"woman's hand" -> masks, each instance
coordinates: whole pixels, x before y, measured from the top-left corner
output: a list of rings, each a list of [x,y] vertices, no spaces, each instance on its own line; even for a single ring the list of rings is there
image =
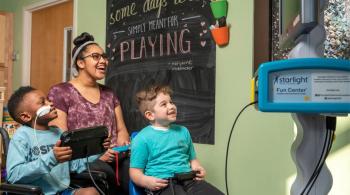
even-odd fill
[[[113,162],[113,161],[115,158],[116,152],[111,149],[109,149],[99,158],[101,161],[108,162]]]
[[[130,139],[129,135],[127,131],[118,131],[117,138],[117,145],[120,146],[126,145],[130,144]]]
[[[106,149],[108,149],[112,147],[111,144],[111,137],[110,136],[106,138],[103,143],[103,147]]]
[[[119,104],[115,109],[115,114],[116,118],[117,126],[118,129],[116,129],[117,137],[117,145],[120,146],[126,145],[130,144],[130,137],[128,133],[128,131],[125,125],[122,112],[121,107]]]

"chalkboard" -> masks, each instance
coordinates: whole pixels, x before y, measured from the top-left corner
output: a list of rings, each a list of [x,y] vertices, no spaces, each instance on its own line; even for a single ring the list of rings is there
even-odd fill
[[[207,0],[107,0],[106,51],[109,58],[109,65],[106,78],[106,85],[113,89],[121,101],[125,123],[129,131],[139,130],[148,124],[139,112],[134,98],[136,91],[147,85],[156,83],[167,84],[174,90],[173,99],[178,109],[178,119],[176,123],[186,126],[190,131],[193,141],[199,143],[214,144],[215,84],[215,63],[216,47],[210,35],[209,26],[215,23]]]

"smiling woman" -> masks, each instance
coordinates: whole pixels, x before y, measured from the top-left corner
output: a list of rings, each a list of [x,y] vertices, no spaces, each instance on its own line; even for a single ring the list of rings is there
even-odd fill
[[[107,126],[111,140],[111,147],[129,144],[129,136],[125,125],[119,100],[117,96],[107,87],[97,83],[97,80],[101,80],[105,77],[108,64],[108,59],[102,48],[94,41],[94,37],[87,33],[83,33],[74,40],[74,48],[72,52],[72,68],[77,69],[77,76],[68,82],[61,83],[54,86],[49,90],[48,98],[52,101],[58,112],[58,118],[52,121],[52,125],[56,125],[64,131],[95,126]],[[91,164],[92,169],[106,172],[108,176],[109,185],[111,189],[110,194],[116,194],[115,183],[115,175],[113,159],[115,159],[115,153],[112,149],[108,149],[100,158],[98,161]],[[128,175],[124,175],[121,180],[123,184],[128,182]],[[128,164],[126,158],[122,158],[119,165]],[[127,190],[127,184],[125,189]]]

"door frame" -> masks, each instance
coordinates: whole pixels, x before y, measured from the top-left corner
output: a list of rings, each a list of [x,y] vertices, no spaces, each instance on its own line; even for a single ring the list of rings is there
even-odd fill
[[[70,0],[44,0],[30,5],[23,8],[23,27],[22,38],[23,42],[22,49],[22,54],[23,58],[22,63],[22,83],[20,83],[24,86],[30,85],[31,63],[31,42],[32,20],[32,12],[69,1]],[[76,12],[77,4],[77,0],[72,0],[73,2],[73,36],[76,34],[75,29],[76,29],[77,21],[77,16],[76,18],[77,10]],[[64,58],[64,56],[61,57]]]

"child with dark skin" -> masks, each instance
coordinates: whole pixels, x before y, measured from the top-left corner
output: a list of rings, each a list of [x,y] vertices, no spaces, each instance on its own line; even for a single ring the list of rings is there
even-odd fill
[[[47,124],[57,117],[57,111],[47,99],[43,92],[28,86],[26,87],[20,87],[10,98],[8,104],[8,108],[11,116],[22,125],[17,130],[10,142],[7,160],[7,180],[11,183],[36,185],[42,188],[44,194],[52,194],[97,195],[99,194],[94,187],[81,188],[75,189],[69,187],[70,181],[70,171],[80,172],[86,169],[86,159],[79,159],[71,161],[72,151],[70,147],[60,147],[61,143],[60,136],[62,132],[59,128],[51,127]],[[38,109],[44,106],[50,106],[50,111],[42,116],[37,116]],[[100,155],[89,156],[89,161],[97,159]],[[109,146],[109,137],[104,143],[105,148]]]

